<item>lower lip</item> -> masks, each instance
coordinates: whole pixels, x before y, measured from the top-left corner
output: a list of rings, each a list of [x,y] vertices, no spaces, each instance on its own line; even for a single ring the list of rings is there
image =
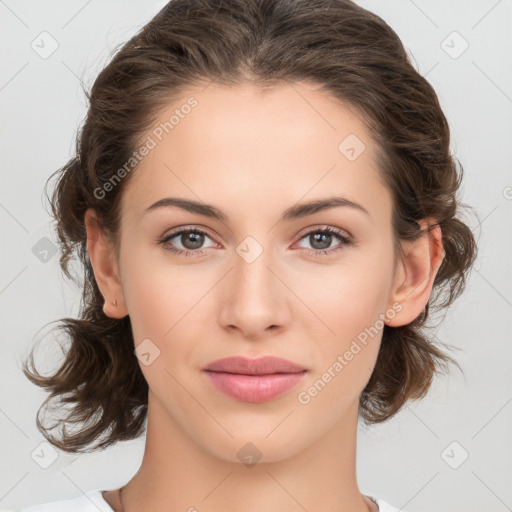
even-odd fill
[[[221,372],[205,371],[216,388],[230,397],[243,401],[255,403],[263,402],[271,400],[279,396],[298,384],[304,377],[307,372],[305,371],[297,373],[281,373],[261,375],[245,375]]]

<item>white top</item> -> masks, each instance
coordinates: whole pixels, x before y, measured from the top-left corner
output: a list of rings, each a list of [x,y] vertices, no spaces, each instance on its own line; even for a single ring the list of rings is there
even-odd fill
[[[97,512],[113,512],[113,510],[104,499],[100,490],[95,490],[87,493],[76,498],[46,503],[16,510],[10,512]],[[377,503],[379,507],[379,512],[406,512],[378,499],[365,495]]]

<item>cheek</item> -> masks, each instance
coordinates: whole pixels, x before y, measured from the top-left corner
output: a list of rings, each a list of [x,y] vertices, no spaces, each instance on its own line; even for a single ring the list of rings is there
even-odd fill
[[[154,247],[147,241],[144,246],[141,241],[135,238],[127,236],[125,242],[125,251],[122,255],[123,289],[125,300],[130,316],[136,345],[143,338],[154,336],[160,339],[186,312],[187,306],[199,293],[194,282],[184,279],[182,267],[171,263],[163,248],[159,246]]]
[[[299,296],[306,298],[305,303],[316,315],[328,340],[346,341],[355,336],[361,331],[374,325],[380,314],[384,314],[387,306],[392,283],[393,263],[392,246],[384,240],[367,247],[354,249],[335,265],[312,267],[307,273],[303,272],[300,282]]]
[[[154,267],[150,269],[135,266],[126,271],[127,276],[123,290],[130,318],[136,346],[143,338],[160,338],[171,326],[172,319],[170,315],[166,318],[164,315],[165,310],[170,311],[174,309],[169,302],[169,297],[161,295],[165,288],[164,284],[153,279],[153,275],[157,275]]]
[[[139,346],[145,340],[150,352],[154,351],[158,356],[150,366],[139,365],[151,387],[157,388],[162,385],[164,390],[176,384],[165,370],[178,378],[185,369],[198,364],[194,359],[197,348],[190,340],[200,338],[200,331],[205,329],[206,314],[203,300],[211,284],[211,279],[206,272],[191,274],[190,267],[173,264],[167,258],[162,248],[142,249],[131,251],[123,260],[123,291],[130,317],[135,347]]]
[[[178,383],[183,381],[182,373],[193,364],[192,360],[194,345],[186,342],[195,336],[193,329],[202,324],[193,317],[201,310],[193,307],[205,292],[179,276],[179,267],[164,265],[155,258],[152,265],[147,265],[148,259],[133,253],[125,263],[126,283],[122,285],[130,317],[134,341],[138,355],[140,368],[149,386],[158,397],[170,396],[183,402],[182,407],[185,412],[191,406],[186,394]],[[149,361],[144,361],[142,354],[149,354]]]
[[[324,418],[327,427],[329,423],[339,420],[353,403],[358,401],[360,395],[370,378],[376,363],[382,337],[383,323],[379,316],[385,303],[381,289],[382,283],[369,279],[370,285],[363,285],[356,272],[352,272],[349,277],[339,279],[331,282],[329,286],[330,293],[314,303],[322,321],[329,329],[322,328],[322,335],[317,335],[312,350],[314,365],[312,374],[306,385],[299,390],[298,402],[307,406],[305,410],[314,415],[323,415],[325,410],[332,411],[328,418]],[[309,328],[304,324],[303,329]]]
[[[327,395],[337,389],[351,389],[355,394],[359,394],[366,384],[373,370],[379,350],[384,324],[383,320],[387,305],[392,281],[393,260],[392,247],[384,238],[373,246],[355,251],[337,266],[322,270],[323,276],[317,271],[316,275],[309,275],[301,293],[308,298],[308,303],[318,318],[314,321],[319,325],[318,338],[321,342],[314,344],[315,360],[319,363],[315,369],[318,376],[328,372],[322,380],[333,382]],[[301,328],[311,332],[311,328],[307,325],[312,319],[308,316]],[[323,282],[323,287],[317,285]]]

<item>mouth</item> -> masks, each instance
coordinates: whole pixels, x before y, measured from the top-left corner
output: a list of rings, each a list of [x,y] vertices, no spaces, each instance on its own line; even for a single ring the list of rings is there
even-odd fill
[[[270,356],[253,359],[237,356],[215,361],[203,369],[209,380],[216,389],[229,396],[240,401],[255,403],[268,401],[278,397],[298,384],[304,377],[309,370],[288,360]]]
[[[256,358],[249,358],[241,356],[234,356],[217,360],[204,367],[204,370],[220,372],[241,374],[250,375],[265,375],[279,373],[297,373],[308,369],[300,365],[285,359],[273,356],[263,356]]]

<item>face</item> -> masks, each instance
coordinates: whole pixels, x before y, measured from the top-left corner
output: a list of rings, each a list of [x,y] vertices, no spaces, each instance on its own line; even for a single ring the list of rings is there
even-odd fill
[[[144,342],[147,364],[139,364],[150,387],[150,399],[157,403],[167,422],[220,459],[237,461],[237,452],[247,440],[256,445],[268,462],[291,456],[357,416],[359,396],[371,376],[380,345],[384,315],[394,309],[392,295],[395,264],[391,221],[392,205],[390,193],[378,178],[374,144],[361,118],[311,83],[284,84],[262,93],[253,86],[191,88],[162,113],[154,127],[140,138],[150,147],[123,193],[119,268],[124,300],[131,322],[136,346]],[[235,398],[220,391],[202,368],[216,360],[237,355],[254,358],[267,354],[289,360],[307,369],[293,386],[274,398],[252,401]],[[165,198],[179,198],[212,206],[222,217],[215,217],[173,206],[148,207]],[[301,205],[336,197],[346,200],[328,208],[296,210]],[[178,108],[171,130],[166,124]],[[284,215],[294,208],[296,214]]]

